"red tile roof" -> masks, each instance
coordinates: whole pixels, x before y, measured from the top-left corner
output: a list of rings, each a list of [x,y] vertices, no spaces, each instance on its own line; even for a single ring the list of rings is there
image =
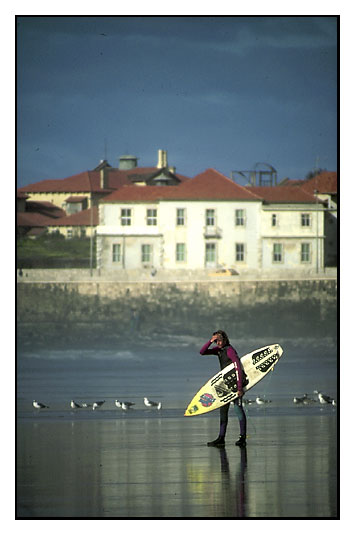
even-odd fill
[[[77,192],[102,192],[106,191],[100,187],[100,171],[86,171],[63,179],[45,180],[19,188],[19,192],[29,193],[44,192],[62,192],[66,193]],[[131,184],[125,173],[118,170],[110,171],[107,172],[108,180],[108,191],[111,189],[116,189],[126,184]]]
[[[92,222],[91,221],[91,209],[83,210],[71,215],[67,216],[54,220],[52,219],[46,226],[91,226],[91,222],[94,226],[98,225],[98,211],[97,207],[93,207]]]
[[[29,185],[24,186],[18,189],[18,194],[27,193],[38,193],[61,192],[65,193],[84,192],[95,192],[108,193],[112,190],[116,190],[124,185],[129,185],[133,182],[128,178],[132,174],[147,174],[157,172],[157,167],[139,167],[128,170],[122,170],[107,168],[107,181],[108,179],[107,189],[100,188],[100,171],[87,171],[62,179],[43,180]],[[174,173],[182,182],[190,180],[181,174]]]
[[[164,200],[248,200],[261,201],[260,197],[255,194],[244,187],[237,184],[214,169],[209,169],[193,178],[175,186],[126,186],[114,192],[103,199],[102,202],[144,202]]]
[[[18,212],[17,215],[17,226],[22,227],[45,227],[49,224],[53,224],[54,222],[59,220],[51,217],[46,216],[40,213],[32,212]]]
[[[248,190],[253,192],[260,197],[265,201],[269,203],[286,203],[290,202],[295,203],[315,203],[316,201],[314,195],[309,193],[305,191],[301,188],[297,186],[245,186]]]
[[[32,212],[30,213],[36,212],[49,217],[53,218],[57,218],[65,216],[66,212],[62,209],[50,202],[42,201],[26,201],[26,212]]]
[[[302,189],[312,194],[316,189],[319,193],[330,194],[337,194],[337,172],[333,172],[323,171],[318,175],[306,181],[301,185]]]

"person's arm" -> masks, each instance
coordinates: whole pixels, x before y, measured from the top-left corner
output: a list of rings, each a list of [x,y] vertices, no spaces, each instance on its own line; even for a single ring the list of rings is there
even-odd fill
[[[202,347],[200,350],[200,354],[203,355],[213,354],[214,355],[218,354],[218,347],[216,346],[212,348],[209,348],[209,347],[213,341],[214,340],[208,340]]]
[[[242,370],[240,361],[238,356],[235,350],[232,346],[229,346],[227,350],[227,355],[230,360],[234,363],[234,365],[236,372],[237,378],[238,396],[242,396],[244,394],[243,389]]]

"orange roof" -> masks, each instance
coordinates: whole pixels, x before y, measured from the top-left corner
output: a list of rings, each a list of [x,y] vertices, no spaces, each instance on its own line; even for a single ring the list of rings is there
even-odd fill
[[[248,190],[253,192],[260,197],[265,201],[269,203],[286,203],[290,202],[295,203],[315,203],[316,201],[315,197],[311,194],[305,191],[301,188],[297,186],[289,186],[245,186]]]
[[[62,179],[56,179],[44,180],[28,185],[22,187],[18,189],[18,194],[26,193],[47,192],[63,192],[67,193],[82,192],[108,192],[120,188],[124,185],[129,185],[132,183],[128,176],[133,175],[143,175],[159,171],[158,167],[138,167],[128,170],[123,170],[107,168],[107,181],[108,179],[107,189],[100,188],[100,171],[87,171]],[[182,175],[174,173],[182,182],[190,180]]]
[[[40,213],[36,212],[18,212],[17,215],[17,226],[24,227],[45,227],[59,220],[57,219],[46,216]]]
[[[301,185],[302,189],[308,192],[313,194],[316,189],[319,193],[330,194],[337,194],[337,172],[333,172],[323,171],[318,175],[306,181]]]
[[[91,226],[92,223],[94,226],[98,225],[98,211],[97,207],[93,207],[92,222],[91,219],[91,209],[87,209],[68,216],[63,217],[58,219],[52,220],[48,223],[47,221],[47,226]]]
[[[100,171],[87,171],[62,179],[45,180],[19,188],[19,192],[31,193],[42,192],[74,192],[107,191],[121,187],[125,184],[131,184],[125,172],[117,170],[109,170],[107,174],[108,178],[108,190],[103,190],[100,186]]]
[[[195,177],[175,186],[147,186],[143,187],[131,186],[126,186],[112,193],[103,199],[102,202],[144,202],[164,200],[246,200],[260,201],[262,199],[246,188],[237,184],[214,169],[208,169]]]

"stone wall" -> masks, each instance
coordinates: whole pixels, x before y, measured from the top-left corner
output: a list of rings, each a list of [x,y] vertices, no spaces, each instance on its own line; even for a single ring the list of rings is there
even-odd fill
[[[18,341],[20,347],[40,345],[73,346],[79,347],[112,345],[117,343],[129,345],[131,339],[154,338],[171,334],[202,337],[219,328],[226,330],[232,338],[250,336],[271,338],[313,336],[337,336],[337,279],[312,279],[314,280],[254,281],[242,280],[166,282],[83,281],[59,282],[17,282]]]

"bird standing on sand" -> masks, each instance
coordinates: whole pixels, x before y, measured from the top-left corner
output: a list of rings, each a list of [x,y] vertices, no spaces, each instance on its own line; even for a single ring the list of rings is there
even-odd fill
[[[160,410],[162,406],[162,403],[160,402],[155,402],[150,400],[146,397],[144,397],[144,404],[149,407],[154,407],[158,410]]]
[[[136,403],[127,401],[125,402],[120,402],[120,401],[116,399],[115,401],[115,405],[119,408],[123,408],[121,409],[126,410],[132,407]]]
[[[76,408],[82,408],[82,405],[81,405],[77,403],[73,400],[72,399],[70,403],[71,407],[71,408],[75,409]]]
[[[318,392],[318,398],[321,404],[332,404],[333,400],[332,398],[326,395],[321,393],[322,392]]]
[[[272,402],[270,400],[262,399],[259,397],[256,398],[256,403],[260,405],[270,403]]]
[[[34,399],[32,403],[34,408],[39,409],[48,408],[50,407],[46,405],[35,400]]]
[[[97,401],[93,403],[93,410],[95,410],[95,409],[100,407],[105,403],[105,399],[104,401]]]

